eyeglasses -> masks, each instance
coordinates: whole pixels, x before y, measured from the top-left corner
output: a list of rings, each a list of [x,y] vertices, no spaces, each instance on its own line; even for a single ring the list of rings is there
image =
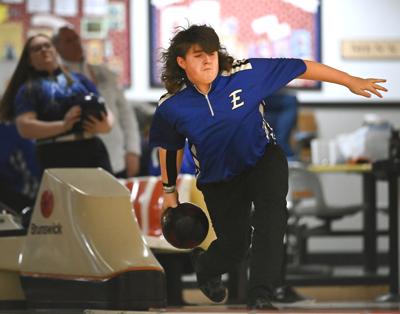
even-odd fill
[[[45,43],[35,45],[30,47],[29,49],[30,51],[35,53],[39,52],[44,48],[46,50],[50,49],[54,46],[49,42],[45,42]]]

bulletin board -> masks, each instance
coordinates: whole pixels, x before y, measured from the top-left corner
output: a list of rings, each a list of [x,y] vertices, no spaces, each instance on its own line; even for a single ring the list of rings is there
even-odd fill
[[[132,86],[130,64],[131,57],[130,36],[130,0],[7,0],[2,0],[0,4],[0,62],[9,64],[18,60],[27,37],[39,32],[52,35],[55,29],[66,24],[72,24],[81,36],[85,49],[88,62],[95,64],[106,64],[119,75],[121,85],[125,87]]]
[[[205,24],[210,25],[216,30],[222,44],[235,59],[264,57],[269,58],[289,57],[320,61],[320,12],[321,0],[306,1],[290,0],[255,0],[250,2],[241,0],[189,0],[171,1],[149,0],[151,36],[151,49],[152,53],[150,66],[151,76],[151,84],[156,86],[160,84],[161,65],[159,61],[162,50],[168,48],[170,40],[176,31],[177,26],[187,27],[193,24]],[[296,79],[290,83],[290,87],[302,89],[320,89],[320,82]]]

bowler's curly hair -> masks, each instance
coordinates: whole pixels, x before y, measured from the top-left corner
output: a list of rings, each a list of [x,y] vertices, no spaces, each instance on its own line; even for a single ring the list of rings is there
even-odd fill
[[[187,78],[184,70],[177,64],[177,57],[184,57],[192,45],[197,44],[207,53],[218,51],[219,67],[219,72],[228,71],[232,68],[233,59],[220,44],[219,38],[215,31],[212,27],[205,25],[193,25],[186,29],[182,27],[181,31],[177,32],[170,42],[170,47],[161,54],[161,60],[163,64],[161,79],[165,86],[168,92],[172,94],[178,92],[185,83]]]

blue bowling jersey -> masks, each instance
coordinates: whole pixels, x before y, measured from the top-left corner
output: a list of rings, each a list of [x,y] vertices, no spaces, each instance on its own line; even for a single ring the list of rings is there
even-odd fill
[[[191,152],[198,170],[198,182],[202,184],[229,180],[249,168],[255,165],[264,153],[267,145],[270,141],[270,131],[264,118],[264,106],[262,100],[287,84],[292,80],[305,72],[306,66],[303,60],[283,58],[275,59],[255,58],[245,60],[235,61],[231,70],[221,72],[212,83],[208,94],[201,94],[192,83],[188,83],[177,93],[164,95],[161,99],[154,115],[150,132],[150,144],[170,150],[182,149],[185,144],[185,137],[189,140]]]
[[[73,106],[78,104],[76,100],[78,95],[85,95],[89,93],[99,94],[94,84],[83,75],[76,73],[70,73],[73,82],[69,85],[65,75],[59,68],[51,76],[47,72],[41,71],[36,71],[36,78],[31,81],[24,84],[20,87],[15,98],[14,107],[16,116],[26,112],[32,111],[37,113],[37,119],[44,121],[51,121],[62,120],[67,111]]]

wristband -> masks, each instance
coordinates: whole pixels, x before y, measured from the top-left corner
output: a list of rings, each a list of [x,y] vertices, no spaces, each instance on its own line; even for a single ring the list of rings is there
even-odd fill
[[[174,193],[176,190],[176,186],[174,185],[170,185],[163,183],[163,191],[166,193]]]

